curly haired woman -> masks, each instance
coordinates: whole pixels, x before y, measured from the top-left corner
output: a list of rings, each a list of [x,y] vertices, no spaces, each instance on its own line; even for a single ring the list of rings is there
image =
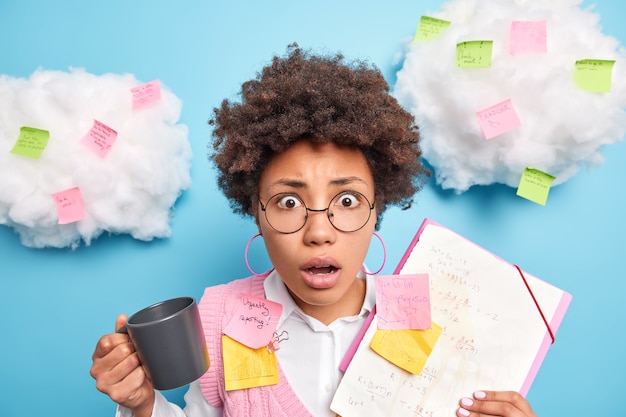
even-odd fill
[[[184,412],[153,389],[127,336],[118,334],[103,335],[94,351],[92,373],[99,389],[119,404],[119,416],[335,416],[329,406],[342,376],[338,366],[375,304],[373,278],[362,269],[370,242],[386,208],[393,205],[408,207],[429,174],[420,162],[419,133],[412,117],[389,94],[389,86],[376,68],[363,62],[346,62],[342,55],[322,56],[306,52],[293,44],[285,57],[277,57],[253,79],[242,84],[241,103],[224,100],[209,123],[214,126],[212,159],[219,171],[218,182],[235,212],[254,219],[274,269],[262,274],[206,289],[200,307],[212,367],[188,388]],[[276,327],[280,349],[275,350],[277,383],[255,385],[244,389],[225,389],[229,376],[223,363],[224,329],[236,312],[237,297],[243,293],[281,304],[282,308]],[[526,400],[519,393],[480,391],[460,401],[457,416],[536,417]],[[127,318],[123,314],[117,318],[116,328],[123,326]]]

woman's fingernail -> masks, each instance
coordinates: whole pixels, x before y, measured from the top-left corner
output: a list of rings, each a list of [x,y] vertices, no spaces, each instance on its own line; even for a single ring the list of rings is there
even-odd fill
[[[469,411],[462,408],[459,408],[458,411],[459,414],[463,416],[467,416],[466,417],[470,415],[470,413]]]
[[[469,398],[462,398],[461,403],[464,406],[472,406],[473,404],[473,400]]]
[[[477,391],[473,394],[475,399],[485,399],[486,397],[486,393],[482,391]]]

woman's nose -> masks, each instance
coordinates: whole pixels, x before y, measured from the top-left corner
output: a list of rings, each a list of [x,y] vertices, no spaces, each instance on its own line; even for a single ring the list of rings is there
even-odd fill
[[[307,209],[308,213],[308,217],[305,226],[304,238],[307,244],[318,244],[331,243],[335,241],[337,232],[330,220],[332,213],[329,217],[328,209],[321,209],[317,210],[313,209]]]

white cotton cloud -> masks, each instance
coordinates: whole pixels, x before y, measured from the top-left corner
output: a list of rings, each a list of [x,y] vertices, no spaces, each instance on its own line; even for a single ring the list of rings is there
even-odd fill
[[[68,72],[37,70],[27,79],[0,75],[0,223],[14,229],[24,245],[35,248],[52,247],[76,247],[83,242],[88,245],[102,233],[127,234],[144,241],[170,236],[171,208],[183,190],[190,186],[191,149],[187,139],[188,128],[178,122],[181,111],[181,101],[161,84],[161,99],[134,110],[131,89],[143,84],[130,74],[120,75],[114,74],[94,75],[80,69],[73,69]],[[79,188],[84,208],[83,219],[60,225],[60,216],[53,194],[73,188]],[[13,152],[23,126],[48,131],[50,139],[38,158]],[[94,120],[117,132],[117,137],[104,157],[100,156],[81,141],[94,126]]]
[[[440,11],[430,16],[452,22],[437,38],[408,43],[393,94],[415,117],[421,128],[423,156],[433,168],[437,183],[443,188],[462,193],[472,186],[500,183],[517,188],[522,173],[526,167],[538,169],[556,177],[553,185],[565,182],[583,167],[596,167],[604,162],[601,152],[605,145],[622,141],[626,132],[626,66],[624,50],[616,39],[603,34],[599,24],[600,16],[591,9],[582,9],[578,0],[488,0],[454,0],[445,4]],[[512,21],[545,21],[547,29],[547,53],[510,54],[509,39]],[[611,91],[603,93],[586,91],[578,87],[574,80],[575,62],[584,59],[613,60]],[[486,141],[476,112],[510,99],[521,123],[519,127]],[[460,68],[456,62],[456,43],[474,40],[493,40],[492,63],[489,68]]]

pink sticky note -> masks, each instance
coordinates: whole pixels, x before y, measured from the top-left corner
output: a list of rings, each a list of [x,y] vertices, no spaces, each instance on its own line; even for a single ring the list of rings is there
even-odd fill
[[[385,330],[422,330],[431,328],[431,316],[429,282],[429,274],[408,274],[402,275],[376,276],[375,281],[378,328]]]
[[[81,143],[85,145],[95,153],[102,158],[106,156],[113,143],[117,137],[117,132],[104,124],[94,119],[94,123],[90,131],[81,139]]]
[[[282,305],[278,303],[262,298],[260,298],[245,294],[241,294],[238,298],[240,303],[228,325],[223,330],[224,334],[239,342],[251,348],[256,349],[267,345],[271,342],[279,320],[282,310]]]
[[[480,111],[476,113],[485,138],[488,140],[492,138],[505,133],[521,126],[521,122],[516,112],[510,99],[504,101]]]
[[[547,53],[547,24],[544,19],[539,21],[514,21],[511,23],[509,43],[510,55],[533,54],[543,54]]]
[[[58,224],[66,224],[79,221],[85,218],[85,211],[81,194],[80,189],[76,187],[52,194],[54,200],[56,205],[58,217]]]
[[[153,80],[153,81],[140,85],[131,89],[132,95],[132,106],[133,110],[141,108],[155,101],[160,100],[161,96],[160,80]]]

